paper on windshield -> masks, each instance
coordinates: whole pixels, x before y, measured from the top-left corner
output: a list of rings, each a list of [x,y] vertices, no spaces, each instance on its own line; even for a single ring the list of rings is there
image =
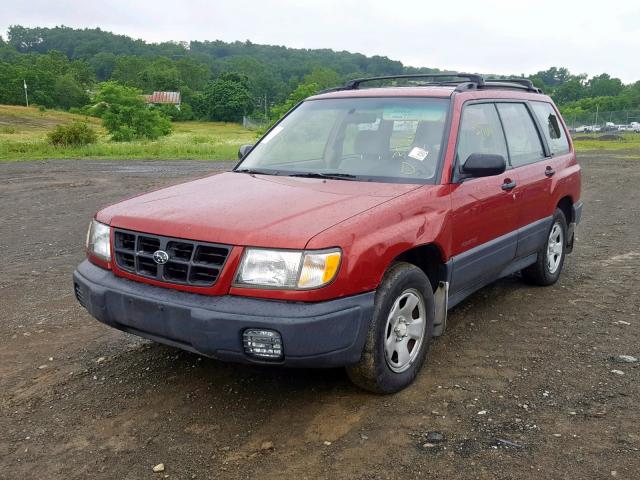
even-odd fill
[[[384,120],[397,121],[438,121],[443,119],[446,109],[439,105],[401,105],[384,105],[382,119]]]

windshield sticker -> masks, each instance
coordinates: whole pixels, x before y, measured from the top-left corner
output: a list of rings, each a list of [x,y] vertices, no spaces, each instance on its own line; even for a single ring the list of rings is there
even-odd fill
[[[409,152],[408,156],[416,160],[423,161],[425,160],[429,153],[428,151],[423,149],[419,147],[415,147]]]
[[[265,136],[261,142],[261,143],[265,144],[267,143],[281,132],[284,128],[284,127],[280,125],[276,126]]]

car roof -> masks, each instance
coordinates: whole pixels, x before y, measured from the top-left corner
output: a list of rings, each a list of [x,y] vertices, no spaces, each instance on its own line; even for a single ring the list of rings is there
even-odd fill
[[[307,98],[306,100],[317,100],[347,98],[386,97],[422,97],[449,98],[454,94],[463,96],[465,100],[498,99],[505,99],[541,101],[552,103],[552,100],[547,95],[518,89],[494,87],[485,89],[469,88],[471,89],[461,91],[454,86],[422,86],[400,87],[380,87],[364,88],[349,90],[338,90],[323,92]]]

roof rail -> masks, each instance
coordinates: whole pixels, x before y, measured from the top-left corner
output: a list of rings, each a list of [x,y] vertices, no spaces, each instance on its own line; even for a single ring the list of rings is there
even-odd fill
[[[460,78],[475,83],[479,86],[484,84],[484,80],[480,75],[474,74],[454,73],[424,74],[409,74],[360,78],[351,80],[346,83],[341,89],[345,90],[358,89],[362,83],[383,80],[409,79],[432,78],[430,79],[445,78]]]
[[[543,93],[542,89],[535,87],[531,80],[523,78],[510,78],[506,79],[486,79],[484,87],[487,88],[495,87],[502,88],[522,88],[532,92],[539,93]]]

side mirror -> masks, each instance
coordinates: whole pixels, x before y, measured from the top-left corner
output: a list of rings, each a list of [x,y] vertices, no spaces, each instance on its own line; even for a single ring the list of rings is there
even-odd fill
[[[506,162],[504,157],[500,155],[488,154],[471,154],[461,168],[463,173],[475,177],[482,177],[498,175],[502,173],[506,170]]]
[[[245,157],[252,149],[254,145],[250,144],[246,144],[241,146],[238,152],[238,158],[241,159]]]

